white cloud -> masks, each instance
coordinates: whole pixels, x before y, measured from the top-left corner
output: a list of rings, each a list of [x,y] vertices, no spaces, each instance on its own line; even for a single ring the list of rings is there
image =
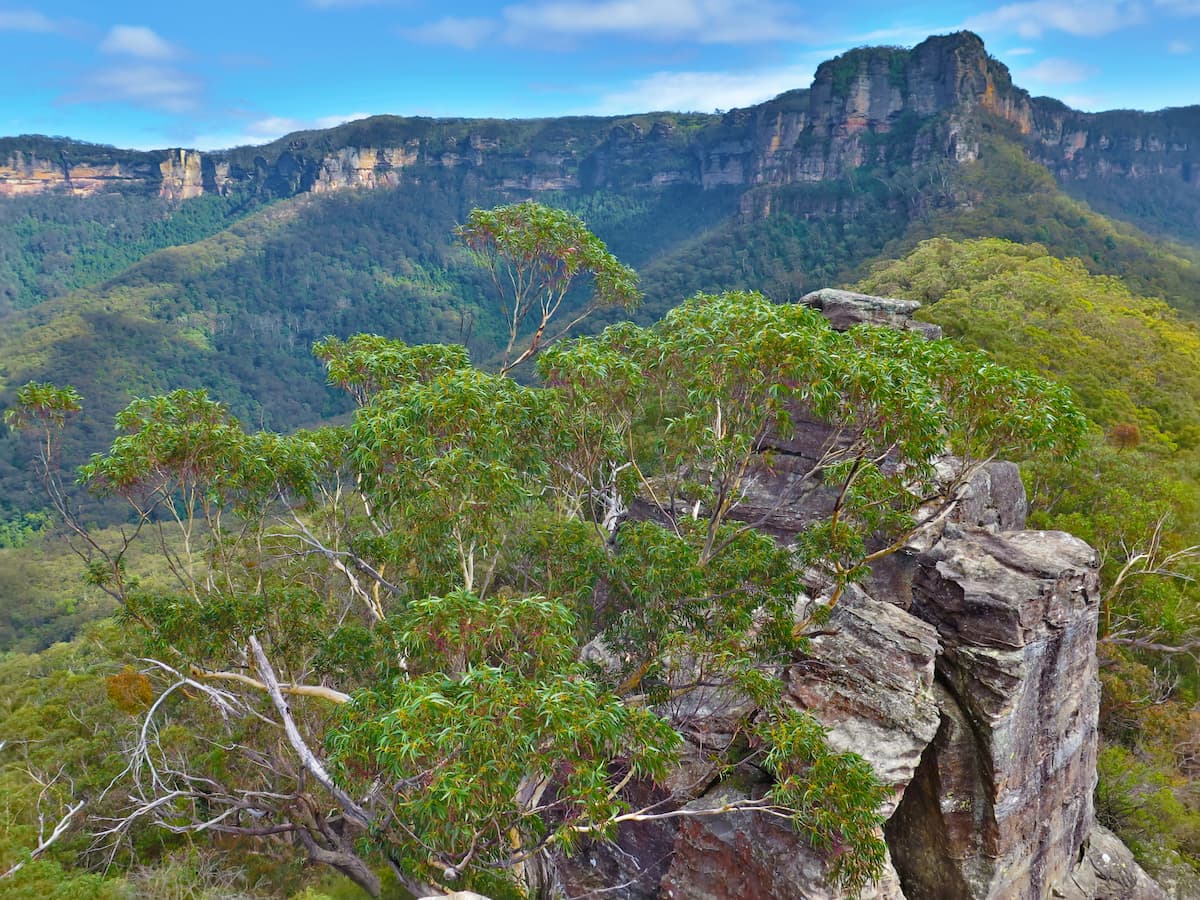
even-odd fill
[[[40,12],[26,10],[22,11],[0,11],[0,31],[17,31],[37,33],[49,33],[58,31],[59,27],[55,22]]]
[[[847,48],[866,45],[886,45],[913,46],[922,42],[931,35],[944,34],[957,30],[957,26],[949,23],[939,25],[916,25],[877,29],[847,37],[844,43]]]
[[[126,55],[148,60],[169,60],[179,55],[176,48],[149,28],[142,26],[117,25],[111,29],[100,45],[100,49],[104,52],[113,54]]]
[[[173,114],[193,112],[199,105],[200,98],[204,91],[203,81],[173,68],[148,64],[136,64],[125,67],[105,69],[89,75],[80,90],[64,98],[68,102],[124,102]]]
[[[1168,43],[1167,48],[1168,52],[1175,55],[1184,55],[1192,52],[1193,46],[1187,42],[1179,40],[1173,40]]]
[[[414,28],[401,30],[402,35],[421,42],[453,46],[466,50],[473,49],[495,35],[499,27],[498,23],[494,20],[483,18],[469,18],[447,17]]]
[[[247,132],[258,139],[269,141],[295,131],[332,128],[350,121],[369,117],[372,113],[354,112],[349,114],[325,116],[309,119],[304,119],[289,117],[271,116],[260,119],[247,125]]]
[[[710,44],[792,40],[812,37],[811,31],[798,23],[770,0],[624,0],[605,0],[601,2],[555,2],[545,2],[513,5],[503,9],[504,18],[511,28],[524,33],[548,32],[566,35],[593,35],[620,34],[668,40],[687,40]]]
[[[1112,108],[1112,102],[1106,97],[1102,95],[1091,95],[1067,94],[1060,98],[1067,106],[1077,110],[1093,112]]]
[[[1048,58],[1035,65],[1024,69],[1017,73],[1018,80],[1027,79],[1044,84],[1057,85],[1078,83],[1086,80],[1098,72],[1095,68],[1071,60],[1060,58]]]
[[[1033,54],[1036,52],[1034,48],[1028,47],[1016,47],[1007,51],[1002,55],[1011,57],[1020,56],[1024,56]]]
[[[811,82],[816,64],[750,72],[659,72],[636,82],[629,88],[604,95],[589,112],[601,115],[610,115],[642,111],[710,111],[717,108],[725,109],[746,106],[761,102],[789,90],[808,86]]]
[[[601,0],[592,3],[575,0],[540,0],[504,6],[495,18],[447,17],[401,32],[410,38],[470,49],[491,38],[514,44],[528,44],[549,38],[581,38],[620,35],[628,38],[661,41],[685,41],[704,44],[735,44],[810,39],[813,33],[782,6],[772,0]]]
[[[968,29],[984,32],[1014,32],[1026,39],[1041,38],[1047,31],[1060,31],[1079,37],[1099,37],[1144,20],[1142,5],[1121,0],[1100,0],[1094,3],[1083,0],[1033,0],[1002,6],[995,10],[969,18],[965,24]]]

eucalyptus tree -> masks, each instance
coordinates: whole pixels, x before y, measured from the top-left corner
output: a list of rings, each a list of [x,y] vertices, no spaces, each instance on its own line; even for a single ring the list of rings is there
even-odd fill
[[[632,311],[641,301],[636,272],[618,261],[576,215],[531,201],[488,209],[475,209],[455,232],[456,236],[475,253],[476,259],[488,270],[500,296],[507,340],[500,369],[503,374],[534,356],[541,348],[567,333],[597,309],[614,306]],[[592,296],[578,308],[572,308],[569,320],[547,333],[573,285],[584,276],[591,276]],[[527,341],[523,349],[518,349],[518,341]]]
[[[117,596],[145,649],[138,666],[155,687],[120,787],[130,796],[126,815],[100,829],[111,840],[148,821],[166,829],[288,841],[377,894],[385,868],[413,893],[503,884],[534,897],[556,894],[555,860],[585,839],[610,839],[623,822],[686,814],[682,800],[646,807],[632,802],[634,782],[662,782],[683,753],[709,755],[716,767],[750,763],[770,777],[765,790],[728,806],[790,821],[814,847],[829,851],[832,878],[854,891],[876,877],[884,856],[877,810],[887,791],[860,757],[832,751],[817,720],[787,705],[780,675],[805,647],[811,617],[942,509],[947,486],[933,463],[949,446],[976,459],[1037,449],[1069,452],[1083,425],[1063,390],[940,343],[871,328],[836,333],[814,311],[735,293],[692,298],[650,329],[622,323],[597,336],[546,347],[539,360],[542,388],[471,368],[462,347],[416,346],[372,336],[326,340],[315,350],[359,406],[351,424],[290,434],[246,433],[224,407],[196,390],[136,401],[117,419],[122,433],[80,473],[92,489],[126,498],[142,535],[156,535],[178,589],[151,593],[124,576],[118,555],[89,568],[90,577]],[[750,482],[773,466],[773,446],[802,416],[825,423],[831,437],[803,480],[828,489],[829,507],[790,543],[767,537],[743,511]],[[12,420],[43,426],[49,461],[55,432],[77,399],[36,384],[25,389]],[[731,739],[716,748],[690,745],[700,699],[726,701]]]

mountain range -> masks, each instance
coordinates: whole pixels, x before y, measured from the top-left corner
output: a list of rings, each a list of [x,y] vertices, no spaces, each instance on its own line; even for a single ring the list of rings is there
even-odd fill
[[[752,107],[711,114],[659,112],[607,118],[504,120],[373,117],[324,131],[299,132],[263,146],[208,153],[185,149],[140,152],[41,136],[0,138],[0,403],[29,379],[74,383],[89,403],[70,450],[75,460],[107,443],[108,424],[130,397],[180,387],[207,387],[250,423],[284,430],[343,413],[308,348],[323,336],[371,330],[412,341],[462,341],[485,364],[496,351],[500,325],[490,283],[450,237],[471,208],[532,197],[574,211],[642,276],[647,321],[698,289],[754,288],[782,301],[865,274],[872,262],[900,256],[925,238],[995,236],[1043,244],[1054,255],[1079,257],[1093,273],[1120,275],[1138,293],[1161,297],[1188,315],[1200,310],[1200,106],[1154,112],[1083,113],[1020,89],[974,33],[929,37],[913,48],[859,48],[819,66],[813,84]],[[7,436],[0,440],[0,519],[34,503],[26,488],[28,448]]]

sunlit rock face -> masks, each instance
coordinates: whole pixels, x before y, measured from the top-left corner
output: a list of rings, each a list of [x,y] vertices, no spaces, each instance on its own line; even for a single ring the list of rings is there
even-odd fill
[[[1034,98],[1014,84],[1005,65],[990,57],[977,35],[961,32],[929,38],[910,50],[886,47],[856,49],[819,65],[813,83],[752,107],[723,111],[517,121],[376,117],[325,131],[300,132],[263,146],[208,153],[182,149],[139,152],[46,138],[6,138],[0,156],[0,198],[55,189],[83,195],[107,190],[135,190],[175,201],[215,192],[273,196],[391,187],[407,181],[468,178],[482,188],[522,193],[576,189],[639,190],[691,184],[706,189],[742,189],[741,214],[750,219],[781,213],[821,215],[820,198],[798,198],[776,189],[841,179],[863,166],[881,164],[894,171],[952,167],[980,158],[980,117],[1024,143],[1027,154],[1048,166],[1061,180],[1162,178],[1200,190],[1200,107],[1149,113],[1081,113],[1048,98]]]

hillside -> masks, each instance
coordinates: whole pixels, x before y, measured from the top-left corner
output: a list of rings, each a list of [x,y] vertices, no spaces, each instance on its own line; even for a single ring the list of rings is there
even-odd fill
[[[721,115],[657,113],[619,117],[515,121],[378,117],[214,155],[181,150],[136,153],[48,138],[0,139],[0,214],[13,226],[0,231],[0,400],[29,379],[75,383],[91,402],[72,460],[101,445],[112,415],[132,396],[183,385],[208,387],[246,420],[284,430],[345,411],[344,400],[319,386],[309,346],[320,337],[370,330],[414,341],[461,340],[484,365],[495,351],[499,324],[487,281],[449,237],[469,209],[531,196],[578,212],[619,257],[642,272],[647,323],[697,290],[755,288],[782,302],[859,275],[873,258],[899,256],[930,235],[1038,240],[1056,255],[1080,257],[1093,273],[1122,275],[1134,289],[1188,311],[1200,308],[1200,251],[1163,243],[1087,208],[1070,196],[1103,193],[1110,214],[1150,222],[1142,184],[1182,184],[1155,230],[1187,241],[1200,135],[1188,110],[1140,115],[1085,115],[1020,90],[972,33],[931,38],[911,50],[867,47],[822,64],[811,87]],[[0,508],[5,519],[36,501],[23,487],[28,456],[7,435],[0,440]]]

